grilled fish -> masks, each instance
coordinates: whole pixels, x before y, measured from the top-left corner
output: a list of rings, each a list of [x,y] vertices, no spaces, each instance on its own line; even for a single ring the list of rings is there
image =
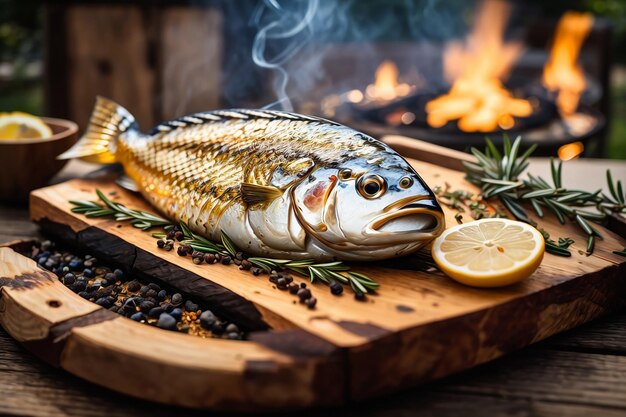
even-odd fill
[[[146,199],[170,219],[186,222],[192,231],[218,242],[222,230],[246,253],[278,258],[305,259],[376,260],[404,255],[421,248],[444,230],[444,216],[432,192],[411,166],[397,153],[381,142],[347,127],[321,118],[279,111],[237,109],[198,113],[160,124],[146,134],[140,132],[134,118],[126,109],[107,99],[99,97],[86,132],[78,143],[58,158],[76,158],[99,163],[121,163],[127,175]]]

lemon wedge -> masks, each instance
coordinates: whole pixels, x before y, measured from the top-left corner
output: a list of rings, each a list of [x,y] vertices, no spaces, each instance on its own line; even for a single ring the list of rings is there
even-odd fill
[[[522,222],[506,219],[494,218],[480,220],[455,226],[448,229],[434,241],[432,248],[432,255],[439,268],[447,275],[463,284],[479,287],[495,287],[508,285],[519,281],[531,275],[539,266],[543,257],[545,246],[544,237],[532,226]]]
[[[16,112],[11,113],[0,113],[0,139],[19,139],[46,138],[52,136],[52,131],[40,118],[26,113]]]

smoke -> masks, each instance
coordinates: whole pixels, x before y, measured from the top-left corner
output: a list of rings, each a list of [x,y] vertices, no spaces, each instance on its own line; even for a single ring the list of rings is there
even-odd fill
[[[259,26],[269,17],[270,22],[260,28],[254,40],[252,51],[252,58],[255,64],[261,67],[276,71],[277,75],[274,81],[274,86],[278,101],[265,107],[271,107],[275,104],[280,104],[285,110],[292,111],[293,107],[287,95],[286,89],[289,78],[283,65],[309,42],[313,33],[311,23],[319,4],[318,0],[286,2],[283,6],[276,0],[265,0],[257,10],[253,20]],[[281,49],[270,52],[267,47],[269,42],[283,44]]]
[[[442,53],[445,43],[451,40],[464,38],[471,24],[476,1],[457,0],[284,0],[239,1],[225,3],[225,26],[228,32],[225,59],[225,78],[222,88],[227,105],[264,106],[289,110],[316,111],[312,108],[306,107],[307,103],[316,103],[329,94],[345,92],[357,88],[361,90],[371,82],[377,67],[385,60],[397,62],[401,76],[413,78],[408,83],[421,85],[425,89],[437,89],[446,82],[443,78]]]

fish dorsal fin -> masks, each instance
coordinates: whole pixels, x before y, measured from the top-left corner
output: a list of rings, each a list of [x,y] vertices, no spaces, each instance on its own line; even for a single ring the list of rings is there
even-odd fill
[[[139,192],[140,190],[139,185],[132,179],[126,175],[122,175],[117,178],[115,182],[123,188],[127,189],[127,190],[135,192]]]
[[[261,185],[250,183],[241,183],[240,188],[241,194],[243,201],[250,205],[255,204],[269,202],[283,195],[283,191],[275,187],[271,186]]]
[[[180,128],[184,128],[189,126],[228,121],[235,120],[257,120],[261,119],[272,120],[285,120],[300,121],[338,126],[337,123],[322,118],[283,111],[269,110],[235,109],[230,110],[219,110],[208,112],[195,113],[170,121],[162,123],[154,127],[149,133],[151,135],[172,131]]]

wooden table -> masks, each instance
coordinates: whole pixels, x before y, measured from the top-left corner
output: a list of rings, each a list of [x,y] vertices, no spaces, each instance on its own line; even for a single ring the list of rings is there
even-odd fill
[[[507,357],[429,385],[415,388],[391,396],[336,410],[312,411],[309,415],[338,416],[349,415],[370,416],[485,416],[489,415],[516,416],[591,416],[626,416],[626,312],[622,312],[549,339]],[[42,362],[25,350],[0,328],[0,415],[57,416],[166,416],[198,414],[192,411],[148,403],[124,396],[86,382]],[[565,185],[594,190],[604,184],[604,171],[611,167],[615,178],[626,180],[626,161],[584,160],[569,163],[564,166]],[[28,220],[27,208],[0,206],[0,242],[37,236],[37,228]],[[61,173],[60,178],[74,177],[94,168],[88,164],[73,162]],[[547,176],[549,170],[547,160],[537,159],[532,161],[531,172]],[[176,380],[162,381],[174,390],[185,390],[185,374]]]

